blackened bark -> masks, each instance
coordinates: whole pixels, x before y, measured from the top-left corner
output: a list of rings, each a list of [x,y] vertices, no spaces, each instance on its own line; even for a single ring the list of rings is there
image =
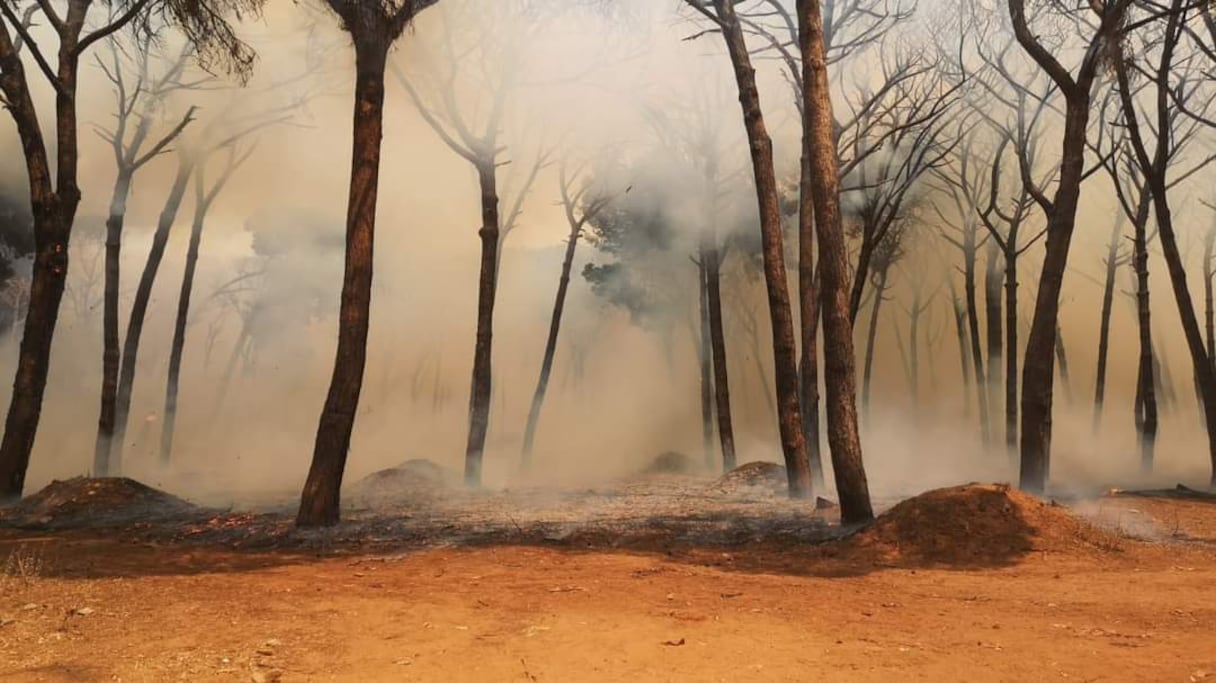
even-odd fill
[[[127,431],[139,349],[143,327],[153,288],[173,226],[184,197],[193,168],[193,163],[184,156],[158,221],[151,247],[137,288],[130,315],[123,344],[115,413],[115,433],[110,449],[106,471],[109,476],[116,476],[121,472],[125,435]]]
[[[717,422],[724,471],[733,470],[737,464],[734,440],[722,309],[720,287],[720,252],[716,244],[716,236],[711,232],[703,237],[699,256],[705,264],[707,299],[710,328],[711,352],[713,369]]]
[[[1149,284],[1147,227],[1151,198],[1149,189],[1145,188],[1141,190],[1133,223],[1133,267],[1136,279],[1136,301],[1139,347],[1134,419],[1140,451],[1140,464],[1142,472],[1151,472],[1158,429],[1158,407],[1152,334]]]
[[[798,234],[799,262],[798,266],[801,345],[799,372],[799,393],[803,432],[807,450],[813,490],[821,490],[824,484],[822,457],[820,445],[818,360],[819,300],[814,261],[814,212],[812,150],[809,136],[803,135],[800,163]],[[802,123],[805,128],[808,124],[805,110],[802,115]]]
[[[951,282],[952,307],[956,325],[957,344],[959,349],[961,366],[960,367],[964,391],[963,397],[964,417],[970,417],[970,397],[972,386],[971,377],[970,356],[966,338],[966,314],[964,304],[958,299],[956,290]]]
[[[522,468],[527,470],[531,465],[535,435],[548,386],[555,356],[557,343],[575,255],[578,242],[582,234],[583,222],[577,222],[572,225],[562,263],[558,286],[540,372],[527,420],[523,442],[522,459]]]
[[[1214,307],[1213,286],[1213,279],[1216,275],[1216,265],[1213,261],[1216,244],[1216,228],[1210,228],[1205,238],[1204,265],[1203,269],[1205,300],[1205,314],[1206,347],[1209,364],[1216,363],[1216,307]]]
[[[806,444],[802,430],[798,375],[798,362],[791,306],[786,281],[779,192],[774,167],[772,143],[765,124],[749,50],[732,0],[713,0],[734,70],[751,156],[758,202],[762,237],[762,250],[772,332],[780,436],[786,465],[791,497],[800,498],[810,496],[811,483]],[[816,214],[822,222],[824,215],[816,202]],[[835,149],[831,150],[834,164]]]
[[[869,278],[875,245],[873,243],[872,232],[868,227],[863,230],[862,243],[859,249],[857,266],[853,276],[853,282],[850,295],[849,304],[850,323],[855,324],[860,311],[864,294],[864,285]]]
[[[319,423],[311,466],[302,494],[296,524],[302,527],[328,526],[338,523],[340,511],[340,490],[363,379],[369,325],[373,263],[373,246],[383,127],[384,78],[390,40],[373,40],[355,35],[356,71],[351,179],[348,207],[345,267],[341,297],[337,352],[331,383]]]
[[[832,109],[825,50],[823,17],[817,0],[797,0],[800,51],[803,63],[803,94],[807,123],[803,134],[809,137],[815,222],[819,239],[820,303],[824,327],[825,375],[828,409],[828,435],[843,524],[865,523],[874,517],[863,463],[856,407],[856,373],[849,297],[848,262],[839,202],[839,170],[833,131]]]
[[[74,2],[69,5],[60,29],[55,108],[56,134],[56,160],[54,181],[36,109],[28,87],[23,63],[10,38],[7,26],[0,20],[0,86],[18,131],[27,172],[34,223],[34,261],[28,304],[4,434],[0,446],[0,501],[20,498],[40,418],[50,361],[51,347],[66,282],[70,233],[80,199],[77,177],[78,158],[76,101],[78,60],[77,43],[85,22],[88,3]]]
[[[175,433],[181,370],[194,280],[198,262],[202,235],[208,213],[212,203],[227,180],[227,176],[222,177],[210,192],[204,192],[203,177],[199,173],[196,177],[196,198],[182,281],[180,288],[168,369],[160,445],[160,460],[165,463],[170,462]]]
[[[871,310],[865,350],[862,393],[862,415],[867,425],[871,425],[870,419],[872,374],[880,309],[887,289],[888,269],[884,267],[878,275],[878,279],[875,284],[874,299]]]
[[[709,319],[706,271],[704,259],[697,261],[698,273],[699,348],[700,384],[700,395],[702,426],[702,447],[707,468],[712,470],[714,465],[713,437],[714,431],[713,420],[714,416],[713,399],[712,354]]]
[[[111,199],[110,213],[106,222],[106,233],[104,271],[102,383],[100,401],[100,412],[93,464],[93,476],[103,477],[109,475],[109,458],[116,425],[116,412],[120,358],[119,313],[121,243],[125,217],[125,208],[132,182],[132,172],[120,167]]]
[[[1188,348],[1192,359],[1192,370],[1201,395],[1209,442],[1212,483],[1216,482],[1216,375],[1197,320],[1186,277],[1185,267],[1176,240],[1168,198],[1166,174],[1171,142],[1168,129],[1170,118],[1170,96],[1168,85],[1172,55],[1180,35],[1180,0],[1173,0],[1163,42],[1162,55],[1156,76],[1157,143],[1154,156],[1150,158],[1141,133],[1138,113],[1134,103],[1126,64],[1118,62],[1115,68],[1128,136],[1145,180],[1145,188],[1151,197],[1160,240]],[[1139,285],[1141,264],[1137,263],[1138,293],[1143,287],[1145,299],[1143,315],[1147,315],[1147,285]],[[1145,387],[1146,392],[1156,389],[1151,381]],[[1147,422],[1149,404],[1145,403],[1144,416]],[[1142,468],[1146,456],[1142,449]]]
[[[1054,372],[1054,358],[1060,294],[1073,232],[1084,169],[1084,158],[1090,99],[1087,89],[1083,96],[1070,97],[1067,101],[1059,181],[1047,224],[1046,249],[1029,336],[1027,341],[1022,382],[1021,451],[1020,488],[1033,492],[1042,492],[1045,488],[1050,466]]]
[[[469,431],[466,449],[464,480],[467,486],[477,487],[481,485],[482,462],[489,423],[490,400],[492,389],[492,342],[493,316],[496,296],[498,243],[500,235],[499,212],[499,199],[497,191],[495,163],[491,160],[478,164],[478,176],[481,193],[482,225],[479,231],[482,252],[481,257],[476,335],[469,408]]]
[[[1017,399],[1018,377],[1018,288],[1017,243],[1018,225],[1015,221],[1009,228],[1007,248],[1003,250],[1005,258],[1004,280],[1005,298],[1005,392],[1004,405],[1006,447],[1011,454],[1016,451],[1018,440],[1018,403]]]
[[[1002,403],[1001,393],[1003,356],[1005,352],[1002,334],[1002,289],[1004,282],[1004,271],[1002,267],[1002,251],[993,238],[989,243],[984,283],[984,294],[987,359],[985,390],[989,409],[995,413],[1001,409]],[[1012,441],[1007,420],[1010,411],[1006,405],[1006,418],[1005,439],[1007,444],[1016,444],[1016,429],[1013,430]],[[1009,353],[1016,353],[1016,349],[1011,349]],[[1016,416],[1016,408],[1012,412]]]
[[[1120,213],[1115,223],[1108,247],[1105,265],[1106,269],[1103,287],[1103,297],[1100,318],[1100,328],[1094,402],[1093,431],[1096,433],[1100,427],[1104,404],[1110,335],[1110,326],[1116,277],[1119,257],[1119,239],[1124,215]]]
[[[991,441],[991,409],[989,405],[989,390],[986,377],[983,352],[981,343],[976,284],[977,247],[975,237],[975,227],[973,223],[964,234],[964,291],[971,357],[973,365],[982,441],[986,447]]]
[[[1046,252],[1040,276],[1037,297],[1025,351],[1022,390],[1020,488],[1034,492],[1044,491],[1050,469],[1054,359],[1060,295],[1076,218],[1081,185],[1085,177],[1084,161],[1093,84],[1101,64],[1108,62],[1106,46],[1118,41],[1117,34],[1131,0],[1117,0],[1102,7],[1099,20],[1074,78],[1039,40],[1029,25],[1023,0],[1009,0],[1010,17],[1016,39],[1023,49],[1062,91],[1065,100],[1064,123],[1057,187],[1053,200],[1037,197],[1048,216],[1046,231]]]

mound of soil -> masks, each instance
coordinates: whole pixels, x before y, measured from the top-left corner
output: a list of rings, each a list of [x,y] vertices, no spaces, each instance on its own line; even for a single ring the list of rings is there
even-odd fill
[[[1117,539],[1077,519],[1064,508],[1002,485],[971,484],[930,491],[904,501],[884,513],[870,526],[848,541],[855,549],[876,555],[885,561],[951,565],[987,565],[1008,563],[1032,552],[1071,553],[1118,548]]]
[[[682,453],[674,451],[667,451],[656,455],[642,473],[648,475],[681,475],[695,472],[700,468],[699,463],[690,457]]]
[[[785,467],[771,462],[755,461],[740,466],[726,473],[709,487],[711,491],[724,494],[775,495],[785,496],[788,492],[788,479]]]
[[[376,471],[353,484],[350,491],[349,498],[359,505],[378,506],[401,504],[419,500],[433,500],[452,485],[454,478],[446,469],[431,461],[423,459],[412,459],[392,468]]]
[[[121,526],[139,522],[161,522],[192,517],[202,510],[186,501],[128,478],[95,478],[77,477],[66,480],[56,480],[40,491],[23,499],[17,504],[3,513],[4,520],[10,525],[58,528]]]

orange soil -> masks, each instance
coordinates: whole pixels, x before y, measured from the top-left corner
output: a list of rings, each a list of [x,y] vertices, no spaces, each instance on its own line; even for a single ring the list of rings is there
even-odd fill
[[[851,541],[817,546],[769,544],[731,549],[656,547],[652,550],[510,546],[423,550],[387,556],[317,558],[283,553],[234,553],[212,548],[150,545],[76,532],[33,537],[10,531],[0,532],[0,559],[9,558],[0,583],[0,681],[476,681],[1045,680],[1196,681],[1216,674],[1216,549],[1202,543],[1164,546],[1083,534],[1058,535],[1056,511],[1025,507],[1013,498],[1019,516],[1047,515],[1049,531],[999,554],[925,555],[937,545],[899,543],[905,551],[892,554],[883,524]],[[1165,530],[1181,527],[1194,540],[1216,526],[1216,505],[1183,501],[1119,501],[1111,507],[1152,517]]]

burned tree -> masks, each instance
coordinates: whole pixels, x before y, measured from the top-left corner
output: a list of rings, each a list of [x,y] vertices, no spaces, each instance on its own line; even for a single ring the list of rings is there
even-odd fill
[[[1022,393],[1020,487],[1037,493],[1045,488],[1050,466],[1052,400],[1054,376],[1054,357],[1060,298],[1076,216],[1081,186],[1086,175],[1085,154],[1093,86],[1112,45],[1117,44],[1131,0],[1101,0],[1065,17],[1073,19],[1084,43],[1080,63],[1070,72],[1052,52],[1057,48],[1046,42],[1031,28],[1024,0],[1009,0],[1009,11],[1015,38],[1024,51],[1055,83],[1065,101],[1065,119],[1057,182],[1054,197],[1049,199],[1044,192],[1035,190],[1032,196],[1047,215],[1046,253],[1039,279],[1038,293],[1025,352]],[[1022,164],[1022,176],[1027,177],[1031,170]]]
[[[137,172],[168,149],[194,119],[195,108],[191,107],[171,129],[153,138],[156,120],[167,105],[166,99],[175,91],[193,86],[182,78],[191,52],[188,45],[158,74],[151,73],[150,63],[154,56],[150,36],[141,36],[135,47],[134,65],[125,64],[116,38],[110,37],[110,61],[96,60],[100,69],[113,84],[116,108],[113,129],[99,128],[97,133],[111,146],[117,170],[106,226],[104,281],[102,382],[99,421],[93,461],[93,473],[97,476],[117,475],[120,462],[111,458],[117,422],[120,366],[119,303],[121,249],[128,198]]]
[[[522,454],[522,466],[525,470],[530,466],[536,430],[550,379],[577,246],[583,235],[585,226],[606,206],[611,196],[606,194],[589,195],[590,187],[585,183],[577,189],[573,187],[579,174],[577,170],[572,172],[567,165],[563,164],[560,171],[560,190],[562,204],[570,230],[562,262],[557,291],[539,376],[526,423]]]
[[[1188,18],[1193,16],[1191,6],[1180,0],[1171,0],[1164,20],[1157,19],[1158,27],[1151,22],[1159,13],[1155,7],[1132,13],[1134,26],[1150,21],[1144,30],[1141,62],[1119,58],[1114,66],[1122,118],[1132,159],[1151,200],[1159,237],[1202,402],[1209,442],[1212,481],[1216,484],[1216,371],[1208,354],[1195,312],[1176,235],[1170,202],[1170,163],[1179,144],[1187,139],[1184,129],[1178,130],[1178,111],[1183,110],[1193,120],[1195,111],[1184,109],[1194,87],[1187,77],[1189,59],[1180,50]],[[1139,108],[1131,74],[1133,67],[1148,80],[1152,105]]]
[[[439,0],[381,0],[373,3],[356,0],[325,0],[353,41],[356,67],[351,181],[347,214],[345,270],[342,289],[338,341],[333,374],[318,428],[311,467],[303,490],[296,524],[303,527],[334,525],[339,520],[340,490],[361,388],[366,357],[371,295],[374,227],[379,179],[386,65],[389,50],[417,14]]]
[[[803,146],[811,160],[804,168],[810,173],[820,257],[822,310],[825,335],[825,378],[827,390],[829,440],[843,523],[862,523],[874,518],[864,468],[857,421],[855,387],[856,374],[848,296],[847,256],[840,210],[839,172],[832,128],[832,105],[827,76],[824,25],[819,4],[813,0],[799,0],[797,6],[800,46],[803,62],[803,93],[806,116]]]
[[[88,31],[91,13],[100,3],[90,0],[69,0],[58,7],[48,2],[36,2],[37,10],[11,2],[0,2],[0,101],[14,119],[22,145],[34,217],[35,255],[28,309],[0,455],[0,498],[16,498],[21,494],[40,417],[58,311],[65,287],[71,231],[79,202],[77,100],[80,58],[96,43],[131,25],[149,31],[155,24],[153,13],[179,29],[198,51],[197,58],[206,65],[247,75],[253,64],[253,53],[236,36],[224,18],[226,13],[258,10],[261,0],[132,0],[106,4],[111,11],[107,23]],[[50,163],[44,132],[36,111],[22,51],[27,49],[38,69],[55,93],[55,164]],[[45,47],[34,40],[28,29],[31,17],[41,13],[58,42],[54,66]]]
[[[799,397],[798,363],[793,319],[786,282],[779,191],[773,162],[772,143],[765,122],[743,25],[736,13],[733,0],[686,0],[687,4],[711,21],[722,34],[735,74],[746,132],[749,139],[762,235],[764,268],[773,337],[776,390],[780,416],[779,429],[792,498],[810,496],[811,479]],[[844,424],[836,425],[842,430],[837,442],[850,452],[837,468],[837,479],[855,477],[841,491],[842,506],[849,521],[861,521],[872,516],[860,458],[860,444],[856,434],[855,399],[850,395],[843,400],[851,404],[843,410],[852,412],[852,431]],[[844,264],[833,262],[824,273],[824,285],[829,291],[842,285],[847,277]],[[820,233],[820,252],[835,260],[830,247],[825,248],[822,232],[831,232],[828,206],[817,204]],[[830,346],[838,340],[837,320],[833,317],[831,327],[824,325]],[[848,370],[848,388],[853,387],[852,358],[845,367],[833,368]],[[827,150],[831,153],[831,176],[835,177],[834,145]],[[829,405],[829,415],[840,415],[837,406]],[[825,72],[822,77],[823,99],[827,98]],[[838,349],[831,349],[829,364],[835,359]],[[826,133],[831,142],[830,112]],[[845,256],[842,243],[839,256]],[[851,342],[849,338],[848,349],[851,356]]]
[[[252,145],[241,151],[235,143],[227,147],[226,159],[218,176],[210,183],[206,180],[207,160],[201,160],[194,172],[194,208],[182,282],[180,287],[169,361],[159,452],[160,461],[166,463],[171,459],[173,443],[175,434],[181,371],[190,307],[203,232],[209,211],[234,174],[253,152]]]
[[[418,88],[417,78],[396,67],[393,72],[422,117],[449,148],[474,167],[480,194],[481,225],[478,231],[481,247],[475,340],[469,406],[469,428],[466,449],[464,475],[466,486],[481,486],[482,464],[489,427],[493,377],[493,328],[502,241],[522,209],[522,203],[544,159],[541,153],[518,191],[513,210],[504,218],[501,213],[499,168],[509,163],[501,159],[508,149],[501,136],[521,70],[520,55],[491,35],[486,16],[472,2],[445,4],[439,17],[444,21],[437,38],[439,55],[429,61],[438,73],[430,90]],[[472,87],[476,104],[460,101],[461,78],[473,71],[485,79]],[[509,3],[501,3],[491,13],[500,22],[508,20]],[[478,26],[484,29],[465,35],[466,43],[458,46],[459,31]]]

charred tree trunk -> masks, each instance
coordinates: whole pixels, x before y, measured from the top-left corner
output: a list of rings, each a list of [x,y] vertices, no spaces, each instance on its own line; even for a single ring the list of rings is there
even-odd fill
[[[296,524],[302,527],[328,526],[338,523],[340,511],[340,490],[361,389],[367,352],[373,266],[373,246],[382,139],[385,71],[390,40],[361,38],[355,35],[356,64],[352,164],[347,217],[346,257],[341,299],[337,350],[331,383],[319,423],[311,466],[302,494]]]
[[[1072,96],[1067,99],[1066,115],[1059,181],[1046,228],[1046,252],[1040,276],[1035,308],[1026,347],[1022,383],[1020,488],[1032,492],[1042,492],[1046,484],[1050,467],[1055,346],[1060,297],[1084,171],[1084,160],[1087,126],[1089,118],[1089,95],[1087,89],[1083,96]]]
[[[467,486],[476,487],[481,485],[482,463],[489,424],[489,413],[492,384],[492,343],[493,317],[496,293],[498,241],[500,236],[499,207],[496,178],[496,165],[492,159],[478,164],[479,185],[481,190],[482,226],[479,231],[482,253],[481,258],[476,338],[469,409],[469,431],[466,449],[464,480]]]
[[[1119,256],[1119,237],[1124,218],[1121,212],[1115,223],[1107,253],[1102,305],[1100,317],[1100,327],[1094,403],[1093,429],[1096,434],[1100,427],[1105,397],[1106,375],[1109,351],[1110,329],[1114,293]]]
[[[714,416],[713,399],[712,353],[709,317],[706,269],[704,258],[698,261],[699,348],[701,414],[702,418],[702,440],[703,452],[707,468],[712,469],[714,464],[713,439],[714,430],[713,421]]]
[[[872,373],[880,309],[887,289],[888,269],[883,268],[878,275],[878,279],[875,284],[874,299],[871,309],[864,359],[862,402],[863,417],[867,425],[872,425],[870,421]]]
[[[812,153],[809,136],[803,135],[800,163],[798,242],[799,258],[798,268],[801,345],[799,373],[800,390],[799,395],[802,414],[802,428],[807,450],[813,490],[821,490],[824,484],[823,464],[820,445],[818,336],[820,313],[814,259],[814,234],[815,230],[814,211]],[[805,110],[802,114],[802,126],[808,127],[808,118]]]
[[[727,363],[727,358],[720,290],[720,252],[716,245],[716,236],[711,234],[704,237],[701,247],[701,259],[706,265],[706,283],[715,397],[718,430],[724,471],[730,471],[737,466],[734,440]]]
[[[93,475],[101,477],[108,476],[110,462],[109,457],[115,432],[120,354],[119,319],[121,241],[125,218],[126,205],[132,182],[132,172],[120,168],[116,180],[106,225],[105,259],[104,266],[102,384],[100,402],[100,411],[93,463]]]
[[[1017,423],[1018,411],[1017,392],[1019,375],[1017,354],[1018,344],[1018,275],[1017,260],[1019,255],[1016,250],[1017,238],[1017,228],[1016,224],[1010,228],[1005,258],[1004,280],[1005,298],[1005,412],[1005,444],[1010,454],[1016,452],[1018,440],[1018,427]]]
[[[143,327],[155,280],[178,212],[182,203],[193,168],[192,162],[183,157],[164,207],[160,216],[151,247],[137,289],[126,331],[122,352],[116,407],[116,428],[108,460],[109,464],[106,471],[112,476],[121,472],[125,436],[128,424],[138,353]]]
[[[850,323],[855,325],[861,307],[864,294],[864,285],[869,276],[874,248],[872,241],[871,233],[868,229],[863,232],[862,243],[859,249],[857,267],[853,275],[854,279],[850,294],[849,305]]]
[[[576,223],[571,230],[563,259],[556,296],[539,377],[527,419],[523,443],[522,460],[522,467],[525,471],[531,467],[535,435],[548,386],[555,357],[561,322],[570,281],[573,264],[578,242],[581,237],[583,223]]]
[[[772,331],[780,436],[786,465],[791,497],[800,498],[810,496],[811,483],[806,444],[803,434],[799,396],[798,363],[793,320],[786,280],[779,192],[774,167],[772,143],[765,124],[748,46],[732,0],[713,0],[734,70],[751,156],[758,202],[762,236],[764,269]],[[824,207],[817,200],[815,214],[819,218],[821,246],[823,242],[822,221],[826,219]],[[841,282],[834,282],[832,286],[840,287],[847,275],[841,274]],[[841,252],[843,258],[843,235],[839,235]],[[831,152],[834,165],[835,151],[832,145]],[[860,457],[856,462],[860,471]],[[826,131],[830,138],[830,126]]]
[[[1216,264],[1213,260],[1216,255],[1216,226],[1209,229],[1205,239],[1204,262],[1203,270],[1204,282],[1205,304],[1204,310],[1207,353],[1210,363],[1216,363],[1216,306],[1214,306],[1213,287],[1213,279],[1216,275]]]
[[[1002,402],[1000,390],[1001,385],[1003,356],[1005,352],[1002,334],[1002,289],[1004,277],[1002,258],[1002,251],[994,240],[990,241],[985,276],[985,308],[987,361],[985,389],[989,408],[994,412],[1000,409]],[[1009,430],[1006,426],[1006,443],[1010,442]],[[1006,405],[1006,421],[1010,411]],[[1010,349],[1008,353],[1016,353],[1016,349]],[[1016,408],[1012,413],[1016,415]]]
[[[964,391],[963,398],[964,417],[970,417],[970,399],[972,388],[970,360],[970,356],[966,338],[967,334],[966,313],[964,304],[958,299],[957,292],[951,282],[952,308],[956,325],[956,339],[960,355],[960,368]]]
[[[86,18],[78,6],[70,7],[60,39],[55,106],[56,136],[56,161],[54,181],[36,109],[29,91],[22,58],[12,43],[6,26],[0,29],[0,83],[21,142],[29,184],[34,225],[34,259],[28,304],[3,439],[0,443],[0,500],[20,498],[39,422],[49,368],[52,343],[67,276],[70,233],[80,199],[77,177],[78,154],[76,97],[78,60],[77,41]]]
[[[1151,472],[1158,426],[1158,413],[1151,320],[1149,284],[1147,227],[1150,204],[1150,193],[1146,187],[1141,191],[1134,222],[1133,251],[1133,265],[1136,278],[1136,301],[1139,347],[1135,401],[1135,423],[1140,451],[1140,464],[1143,472]]]
[[[1055,358],[1061,384],[1063,388],[1066,401],[1071,405],[1074,400],[1071,389],[1071,384],[1065,344],[1060,325],[1057,322],[1055,353]]]
[[[180,288],[168,369],[160,445],[160,459],[163,464],[170,462],[175,433],[181,368],[183,358],[190,306],[202,235],[208,213],[214,199],[225,184],[227,177],[223,177],[209,193],[204,191],[203,179],[200,173],[196,178],[196,198],[190,236],[185,261],[182,283]]]
[[[804,133],[809,139],[814,203],[820,258],[820,304],[823,317],[829,441],[843,524],[863,523],[873,519],[873,514],[862,456],[856,408],[856,374],[850,309],[847,255],[839,204],[839,171],[833,132],[833,124],[824,35],[824,24],[819,2],[815,0],[797,0],[800,51],[803,64],[803,105],[807,120]]]
[[[981,344],[976,285],[977,248],[975,242],[975,232],[973,228],[965,232],[964,267],[964,291],[970,346],[970,353],[973,365],[982,441],[986,447],[991,441],[991,410],[989,404],[989,393],[985,370],[983,353]]]

